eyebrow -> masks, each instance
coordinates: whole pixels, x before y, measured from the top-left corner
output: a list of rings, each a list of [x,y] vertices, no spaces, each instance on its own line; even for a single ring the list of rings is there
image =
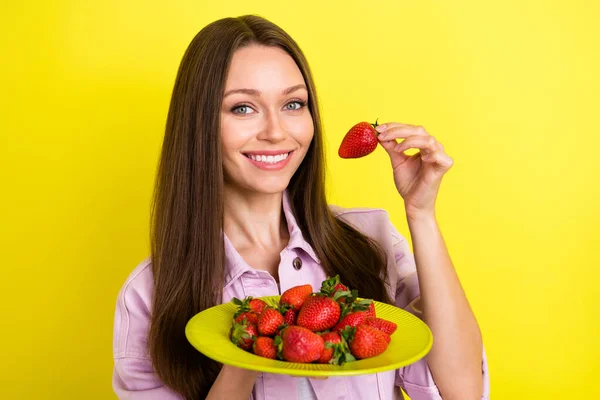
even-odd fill
[[[251,89],[243,88],[241,89],[235,89],[227,91],[224,95],[224,98],[232,94],[238,93],[245,94],[253,96],[260,96],[261,92],[255,89]],[[283,95],[287,95],[291,93],[301,89],[306,89],[304,90],[308,91],[307,87],[303,84],[299,84],[288,88],[283,91],[282,93]]]

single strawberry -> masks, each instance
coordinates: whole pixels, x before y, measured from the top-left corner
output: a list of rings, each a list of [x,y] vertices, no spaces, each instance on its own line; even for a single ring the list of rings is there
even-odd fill
[[[341,291],[349,291],[348,287],[340,282],[340,278],[338,274],[334,277],[329,277],[324,281],[322,283],[321,290],[320,288],[321,293],[325,294],[329,296],[333,296],[336,292]]]
[[[251,299],[249,302],[249,306],[251,310],[255,312],[258,316],[259,315],[261,314],[265,307],[267,307],[267,303],[264,301],[260,299]]]
[[[302,285],[293,287],[283,292],[280,299],[280,304],[290,306],[298,310],[301,308],[306,298],[312,294],[313,290],[312,286],[309,284],[305,284],[307,285]]]
[[[275,346],[273,338],[261,336],[255,339],[253,346],[253,352],[257,355],[263,357],[272,359],[276,359],[278,348]]]
[[[369,317],[376,318],[375,304],[372,300],[367,311],[367,314]]]
[[[251,349],[255,339],[258,335],[257,325],[253,323],[245,321],[240,322],[233,322],[232,327],[230,333],[230,339],[232,343],[241,348],[245,350],[249,350]]]
[[[341,315],[342,319],[349,314],[354,312],[358,312],[362,311],[367,312],[367,316],[371,315],[369,314],[369,308],[372,303],[372,300],[368,299],[364,299],[358,300],[358,290],[351,290],[350,295],[346,295],[347,292],[338,292],[338,294],[343,293],[343,298],[345,301],[341,302],[339,298],[337,302],[340,302],[342,310]]]
[[[270,307],[266,307],[263,311],[258,318],[258,331],[261,336],[272,336],[276,334],[278,330],[284,322],[284,318],[279,311]]]
[[[258,322],[258,317],[256,313],[252,311],[246,311],[248,312],[243,312],[235,317],[235,322],[239,322],[245,319],[250,322],[257,324]]]
[[[342,333],[349,344],[349,347],[352,355],[358,359],[363,359],[376,356],[384,352],[388,347],[390,340],[390,336],[383,332],[369,325],[362,324],[354,328],[347,327]]]
[[[336,345],[341,343],[341,337],[338,333],[334,332],[328,332],[321,335],[324,341],[325,346],[322,352],[320,358],[316,361],[319,363],[329,363],[333,356]]]
[[[334,332],[340,332],[346,328],[346,326],[355,327],[363,323],[367,316],[366,311],[359,311],[355,312],[351,312],[344,317],[337,323],[333,329]]]
[[[357,300],[353,295],[353,300],[349,310],[353,312],[358,311],[365,311],[368,317],[376,317],[375,310],[374,301],[371,299],[365,299]]]
[[[324,341],[321,336],[305,328],[298,326],[290,326],[283,329],[281,335],[275,338],[275,343],[278,347],[282,358],[287,361],[291,362],[306,363],[310,363],[319,359],[324,349]]]
[[[284,321],[288,326],[295,325],[296,325],[296,321],[298,312],[298,310],[292,308],[285,311],[283,315],[284,317]]]
[[[378,133],[375,129],[378,125],[376,120],[375,124],[371,124],[367,122],[361,122],[355,125],[347,132],[342,141],[337,154],[342,158],[358,158],[363,157],[371,153],[376,149],[378,142],[377,137]]]
[[[327,332],[320,335],[324,339],[325,346],[320,358],[316,361],[319,363],[329,363],[335,365],[340,365],[350,361],[355,361],[355,359],[350,352],[347,343],[338,332]]]
[[[234,297],[232,300],[233,303],[239,307],[235,315],[236,318],[240,314],[245,312],[252,311],[259,315],[261,314],[264,309],[267,305],[267,303],[260,299],[256,299],[251,296],[249,296],[241,300]]]
[[[304,327],[314,332],[330,329],[338,323],[341,313],[340,305],[332,298],[321,295],[315,295],[309,297],[305,302],[298,315],[296,322],[298,326]]]
[[[320,293],[330,297],[334,298],[341,304],[348,302],[352,302],[349,299],[352,294],[346,285],[342,284],[340,281],[339,274],[334,277],[330,277],[322,282]]]
[[[364,324],[371,326],[389,335],[393,334],[397,328],[397,324],[393,322],[380,318],[369,317],[364,320]]]

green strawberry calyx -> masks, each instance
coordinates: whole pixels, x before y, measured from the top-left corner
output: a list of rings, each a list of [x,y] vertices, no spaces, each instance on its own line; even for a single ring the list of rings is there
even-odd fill
[[[378,126],[379,126],[378,121],[377,123],[378,119],[379,118],[377,118],[375,123],[370,125],[374,128],[376,136],[380,133],[376,130],[377,125]]]
[[[335,289],[337,285],[342,285],[339,274],[333,277],[329,277],[324,281],[323,282],[320,291],[320,293],[324,294],[328,296],[332,296],[336,289]]]
[[[357,359],[351,354],[348,343],[344,336],[340,335],[341,339],[341,343],[336,343],[326,342],[325,347],[328,348],[333,348],[334,352],[331,359],[329,361],[330,364],[337,365],[342,365],[347,362],[354,361]]]
[[[238,345],[243,343],[243,341],[250,339],[255,340],[256,337],[254,335],[250,335],[247,331],[248,325],[249,325],[245,318],[239,322],[235,322],[232,324],[231,335],[231,340],[234,344]]]
[[[274,345],[277,349],[276,354],[276,358],[279,360],[284,360],[282,353],[283,351],[283,341],[281,336],[283,333],[283,328],[274,338]]]
[[[234,314],[234,318],[235,318],[245,312],[249,312],[253,310],[251,309],[250,305],[250,301],[254,298],[251,296],[249,296],[241,300],[235,297],[232,298],[231,302],[235,304],[238,307],[236,313]]]

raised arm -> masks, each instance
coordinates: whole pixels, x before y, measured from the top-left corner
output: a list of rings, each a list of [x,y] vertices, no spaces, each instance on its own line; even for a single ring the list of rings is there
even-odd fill
[[[423,318],[433,332],[434,344],[426,360],[443,400],[455,400],[481,399],[483,390],[481,372],[483,354],[480,330],[452,263],[437,222],[435,212],[435,203],[443,175],[453,166],[453,160],[445,153],[442,145],[422,127],[392,122],[378,126],[380,142],[390,156],[396,188],[403,199],[413,245],[420,292],[420,306],[423,311]],[[410,156],[403,153],[410,149],[419,149],[418,153]],[[404,139],[400,144],[396,139]]]

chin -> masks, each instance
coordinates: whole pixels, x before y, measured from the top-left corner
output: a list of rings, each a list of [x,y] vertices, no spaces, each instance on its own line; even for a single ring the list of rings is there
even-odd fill
[[[264,194],[272,194],[281,193],[286,190],[289,184],[289,180],[285,182],[262,182],[252,186],[252,191]]]
[[[243,192],[258,194],[272,194],[281,193],[287,189],[290,179],[279,177],[273,177],[270,179],[254,179],[235,182],[229,182],[229,185]]]

